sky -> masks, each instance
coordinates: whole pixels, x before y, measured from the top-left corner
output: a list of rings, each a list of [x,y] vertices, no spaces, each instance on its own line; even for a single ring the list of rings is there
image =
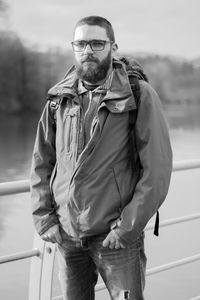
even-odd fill
[[[51,47],[60,47],[66,49],[71,48],[70,44],[75,24],[81,18],[90,15],[99,15],[108,19],[112,24],[114,28],[117,43],[121,52],[126,52],[133,53],[137,52],[148,53],[153,53],[161,55],[167,55],[180,57],[188,59],[194,59],[200,56],[200,0],[98,0],[5,0],[9,6],[7,27],[12,30],[16,31],[25,42],[30,45],[37,45],[42,48]]]

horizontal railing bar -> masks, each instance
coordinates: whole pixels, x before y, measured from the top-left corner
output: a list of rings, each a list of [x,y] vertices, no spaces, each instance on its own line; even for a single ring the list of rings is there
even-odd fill
[[[170,219],[162,222],[160,222],[159,227],[164,227],[172,225],[186,222],[198,219],[200,218],[200,213],[195,213],[197,214],[194,214],[186,216]],[[145,229],[145,231],[151,230],[154,229],[155,225],[153,224],[149,224]]]
[[[0,183],[0,196],[5,195],[9,195],[13,194],[29,192],[30,190],[30,181],[28,180],[19,180],[21,181],[16,181],[10,182]]]
[[[0,196],[3,195],[7,195],[21,193],[29,192],[30,190],[30,181],[28,180],[19,180],[21,181],[16,181],[10,182],[0,183]],[[200,159],[198,160],[194,160],[182,161],[174,162],[173,167],[173,171],[181,171],[193,169],[200,168]]]
[[[200,260],[200,254],[198,254],[193,256],[192,256],[184,258],[184,259],[179,260],[166,264],[156,267],[151,268],[147,270],[146,275],[147,276],[149,276],[155,274],[171,269],[187,264],[194,262],[198,260]],[[102,290],[106,289],[105,284],[103,283],[96,285],[95,291],[98,292]],[[193,300],[192,298],[191,300]]]
[[[15,253],[10,255],[2,256],[0,258],[0,264],[11,262],[24,259],[36,256],[40,256],[40,251],[37,249],[31,249],[33,250],[22,251],[24,252]]]
[[[171,269],[188,264],[194,262],[198,260],[200,260],[200,254],[198,254],[193,256],[192,256],[182,259],[166,264],[156,267],[154,267],[150,269],[148,269],[146,274],[147,276],[155,274]]]
[[[180,161],[174,162],[173,166],[173,170],[174,172],[179,171],[188,170],[193,169],[200,168],[200,159],[196,160],[192,160],[184,161]]]
[[[188,300],[200,300],[200,296],[195,297]]]

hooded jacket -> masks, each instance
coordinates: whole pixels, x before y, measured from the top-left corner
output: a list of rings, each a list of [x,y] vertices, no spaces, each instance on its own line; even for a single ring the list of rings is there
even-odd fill
[[[135,99],[130,86],[125,64],[116,60],[113,64],[113,74],[110,89],[97,89],[91,92],[93,97],[97,94],[101,95],[96,116],[93,121],[90,139],[82,152],[78,155],[83,127],[82,108],[77,90],[78,81],[74,66],[68,73],[65,79],[51,89],[48,94],[49,99],[39,120],[33,155],[31,174],[31,195],[33,206],[33,215],[37,231],[41,235],[53,225],[58,223],[70,237],[79,238],[108,232],[114,228],[125,244],[136,239],[144,229],[147,223],[163,202],[168,192],[172,167],[172,153],[167,126],[162,112],[161,105],[158,95],[147,82],[140,80],[140,106],[137,112]],[[54,119],[50,105],[51,99],[61,99],[56,112],[56,129],[54,125]],[[132,117],[136,118],[134,131],[130,131],[129,110],[133,111]]]

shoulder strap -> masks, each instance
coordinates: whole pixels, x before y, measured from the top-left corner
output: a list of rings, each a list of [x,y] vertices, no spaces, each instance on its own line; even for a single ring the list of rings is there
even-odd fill
[[[130,75],[128,77],[131,88],[135,101],[137,109],[135,110],[130,110],[129,113],[129,126],[131,131],[135,130],[134,129],[135,123],[137,118],[138,108],[139,110],[140,98],[140,89],[139,80],[136,76]]]
[[[128,75],[129,81],[131,88],[133,94],[135,99],[137,108],[139,107],[140,97],[140,89],[139,80],[136,76],[130,75],[129,76]]]
[[[137,109],[129,111],[129,120],[130,130],[133,131],[134,131],[134,128],[137,117],[137,115],[140,103],[140,86],[138,77],[137,77],[133,75],[129,75],[128,77],[131,88],[136,104]],[[156,214],[156,218],[154,228],[154,235],[159,236],[159,211],[157,211]]]

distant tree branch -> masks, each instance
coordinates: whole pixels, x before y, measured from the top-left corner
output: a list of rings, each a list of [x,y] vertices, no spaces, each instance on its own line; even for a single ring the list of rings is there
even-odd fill
[[[9,8],[9,6],[7,2],[3,0],[0,0],[0,17],[1,17],[5,16],[8,12]]]

